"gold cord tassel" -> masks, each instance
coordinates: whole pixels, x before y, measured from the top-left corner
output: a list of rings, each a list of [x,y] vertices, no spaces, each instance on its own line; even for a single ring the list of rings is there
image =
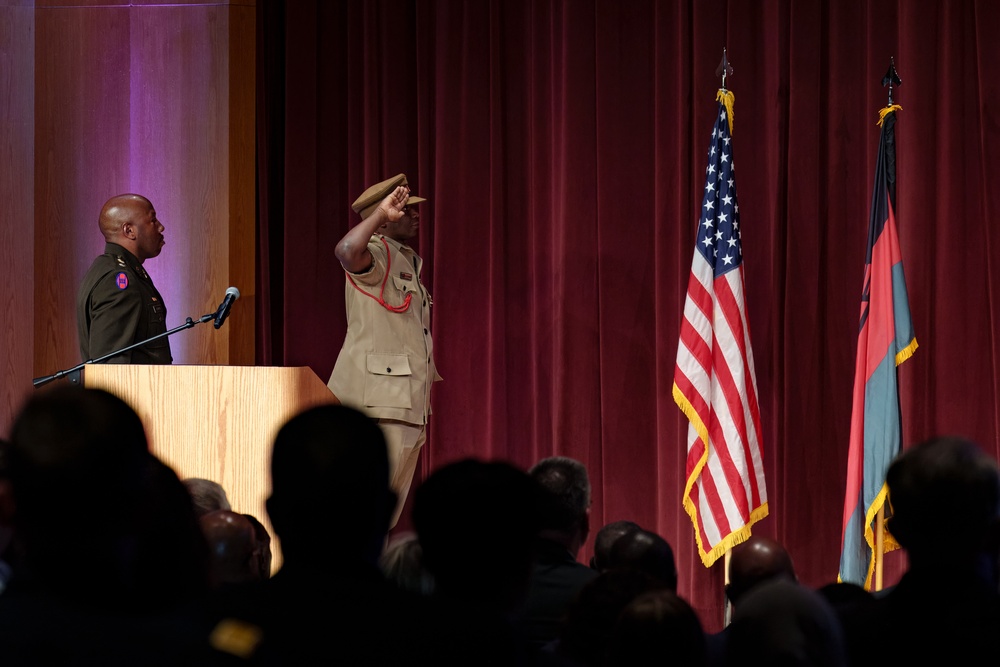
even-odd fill
[[[724,89],[718,89],[716,100],[723,103],[727,111],[728,120],[730,135],[733,135],[734,115],[733,107],[734,103],[734,95],[731,91],[727,91]]]
[[[902,110],[901,106],[897,104],[893,104],[882,108],[879,112],[879,119],[877,125],[882,126],[885,116],[893,111]]]

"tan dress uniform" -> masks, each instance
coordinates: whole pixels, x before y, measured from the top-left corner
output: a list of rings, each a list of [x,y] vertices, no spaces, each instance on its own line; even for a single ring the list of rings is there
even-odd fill
[[[328,385],[341,402],[361,410],[379,421],[387,440],[391,468],[392,486],[401,499],[391,523],[395,525],[414,474],[420,448],[426,439],[426,426],[430,412],[430,392],[432,383],[441,379],[434,364],[430,322],[431,296],[420,280],[422,260],[411,247],[376,233],[367,245],[373,259],[372,267],[362,274],[347,274],[345,297],[348,326],[346,336]],[[409,305],[400,313],[389,309],[401,310],[408,297]],[[380,294],[386,306],[378,301]]]

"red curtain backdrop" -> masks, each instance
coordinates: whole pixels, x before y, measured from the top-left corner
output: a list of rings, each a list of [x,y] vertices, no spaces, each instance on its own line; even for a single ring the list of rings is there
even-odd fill
[[[944,433],[962,433],[999,455],[997,388],[1000,250],[994,227],[1000,215],[1000,193],[986,160],[1000,153],[1000,57],[995,45],[1000,5],[992,0],[809,1],[639,0],[396,0],[339,2],[258,0],[259,271],[258,364],[308,365],[328,379],[344,335],[343,275],[332,247],[357,219],[349,205],[368,184],[403,171],[423,203],[418,251],[426,259],[424,278],[434,297],[433,334],[442,382],[435,385],[430,436],[417,481],[445,462],[468,456],[506,459],[523,466],[557,453],[586,463],[594,486],[591,526],[629,518],[664,535],[677,551],[681,594],[692,602],[710,631],[722,627],[723,563],[706,570],[697,557],[691,523],[683,509],[686,421],[671,399],[672,377],[719,78],[715,73],[725,47],[735,69],[726,86],[735,93],[734,143],[750,321],[761,406],[770,515],[753,528],[786,544],[806,585],[835,581],[839,558],[855,352],[880,108],[888,102],[881,80],[893,57],[904,84],[897,88],[898,226],[919,350],[900,370],[905,443]],[[898,552],[887,556],[887,586],[899,578],[906,560]]]

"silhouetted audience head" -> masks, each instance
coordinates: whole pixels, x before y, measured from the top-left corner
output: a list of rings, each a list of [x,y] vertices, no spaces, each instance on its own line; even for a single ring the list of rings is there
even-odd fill
[[[331,404],[311,408],[291,418],[278,432],[272,449],[271,468],[272,492],[266,503],[269,517],[281,544],[284,560],[288,565],[297,560],[327,563],[364,561],[375,567],[383,546],[396,496],[389,487],[389,465],[384,437],[376,422],[359,411],[348,406]]]
[[[435,579],[435,593],[439,596],[499,611],[513,610],[524,598],[534,553],[533,545],[538,531],[538,514],[544,494],[534,480],[523,471],[503,462],[488,462],[466,459],[443,466],[432,473],[414,493],[413,521],[423,552],[424,565]]]
[[[887,522],[887,528],[909,555],[911,567],[949,563],[965,566],[990,553],[990,544],[1000,509],[1000,478],[997,463],[974,442],[958,437],[936,437],[904,450],[889,467],[886,478],[892,515]]]
[[[543,536],[558,541],[567,543],[573,553],[579,550],[589,533],[589,512],[591,504],[591,487],[586,467],[580,462],[569,457],[553,456],[541,460],[529,470],[529,475],[536,480],[545,492],[546,504],[540,515]]]
[[[735,605],[744,594],[755,586],[763,582],[778,578],[782,578],[795,582],[797,578],[790,555],[780,543],[762,536],[752,536],[744,542],[732,548],[729,569],[730,582],[726,587],[727,598]]]
[[[750,664],[812,667],[846,667],[847,661],[843,633],[838,619],[833,609],[819,593],[794,582],[779,578],[761,583],[745,594],[735,608],[729,629],[726,647],[726,664],[735,667]]]
[[[861,611],[866,611],[871,609],[876,600],[875,596],[861,585],[850,582],[834,582],[820,587],[817,591],[831,606],[841,620],[852,617]]]
[[[707,664],[707,640],[699,619],[691,606],[673,592],[665,589],[643,593],[630,602],[618,616],[609,641],[607,666],[612,667],[631,667],[644,664],[702,666]]]
[[[254,530],[255,540],[254,544],[253,559],[259,572],[259,579],[265,579],[270,578],[273,558],[273,553],[271,545],[272,539],[270,534],[265,526],[256,517],[251,514],[242,514],[251,524]]]
[[[610,567],[611,550],[615,542],[623,535],[629,532],[641,529],[637,523],[627,520],[618,520],[604,525],[596,534],[594,544],[594,552],[589,565],[600,573],[606,570]]]
[[[984,453],[976,443],[960,437],[934,437],[899,452],[886,472],[889,514],[885,528],[907,552],[908,568],[898,582],[888,589],[874,593],[872,601],[851,607],[851,614],[842,616],[852,666],[884,665],[886,655],[871,648],[883,644],[897,662],[909,664],[969,664],[982,661],[982,656],[995,654],[997,628],[1000,621],[995,534],[1000,500],[1000,475],[996,461]]]
[[[231,510],[232,508],[226,492],[222,485],[212,480],[201,478],[186,478],[182,481],[190,494],[197,517],[218,510]]]
[[[610,565],[614,568],[628,567],[640,570],[662,581],[668,589],[676,591],[678,576],[673,552],[668,542],[658,534],[642,529],[625,533],[614,544],[611,551]]]
[[[594,667],[605,664],[614,629],[621,612],[634,600],[644,593],[661,590],[669,590],[661,580],[642,571],[630,568],[612,568],[600,574],[584,586],[570,607],[556,650],[558,655],[582,667]]]
[[[8,441],[0,438],[0,593],[2,593],[11,577],[15,559],[14,552],[16,548],[13,531],[13,499],[8,476],[7,458],[10,445]]]
[[[216,510],[200,516],[200,525],[208,543],[213,584],[221,586],[258,581],[262,578],[259,563],[255,560],[256,534],[253,525],[246,516],[227,510]]]
[[[21,410],[13,426],[9,462],[15,528],[24,550],[24,559],[35,584],[61,596],[111,608],[129,604],[133,610],[152,609],[204,592],[208,585],[207,551],[188,494],[174,472],[149,452],[142,423],[134,411],[122,400],[103,390],[64,386],[45,390],[33,396]]]
[[[401,589],[407,591],[421,595],[432,595],[434,587],[434,579],[424,566],[423,561],[422,549],[415,533],[406,532],[398,535],[389,542],[379,561],[380,568],[387,580],[393,583]]]

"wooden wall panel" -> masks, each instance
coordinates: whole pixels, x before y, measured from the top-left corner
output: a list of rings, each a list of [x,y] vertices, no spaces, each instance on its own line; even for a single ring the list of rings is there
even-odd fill
[[[216,309],[229,284],[228,245],[229,241],[228,150],[228,8],[223,6],[161,6],[132,9],[131,135],[129,149],[134,170],[133,178],[138,189],[157,193],[157,209],[166,228],[167,245],[150,270],[168,305],[168,327],[182,324],[188,315],[195,319]],[[215,330],[209,323],[177,334],[170,340],[175,359],[187,363],[224,363],[230,321],[225,329]]]
[[[75,287],[104,243],[96,227],[100,207],[109,196],[134,191],[150,198],[166,228],[166,244],[160,255],[145,264],[168,305],[167,326],[173,328],[215,310],[230,284],[242,292],[229,321],[220,331],[205,323],[170,337],[176,364],[248,364],[254,359],[254,157],[255,3],[152,3],[69,0],[46,0],[37,3],[38,43],[35,72],[36,86],[34,192],[35,246],[34,375],[46,375],[79,363],[75,318]]]
[[[34,272],[32,215],[34,146],[33,142],[34,54],[35,32],[34,9],[24,3],[4,3],[0,8],[0,106],[0,437],[9,437],[12,420],[31,387],[33,348],[33,294]]]
[[[36,375],[46,375],[80,362],[76,331],[75,289],[95,256],[103,251],[104,241],[98,230],[97,217],[105,199],[130,183],[127,151],[129,118],[128,99],[129,52],[128,9],[102,8],[39,9],[36,13],[37,36],[35,71],[34,255],[35,259],[34,361]]]

